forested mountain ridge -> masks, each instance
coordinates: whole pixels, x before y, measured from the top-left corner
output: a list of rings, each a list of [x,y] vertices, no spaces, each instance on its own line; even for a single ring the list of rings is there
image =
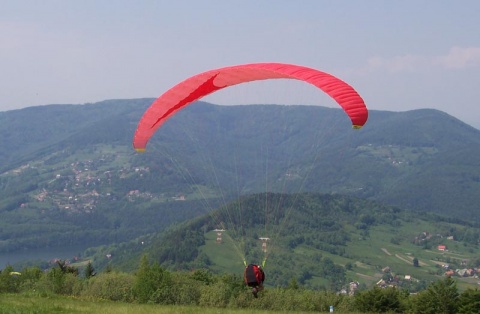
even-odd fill
[[[308,191],[344,194],[380,201],[408,209],[443,213],[455,218],[476,219],[480,199],[480,131],[444,113],[434,110],[417,110],[399,113],[371,111],[369,120],[362,130],[351,130],[350,122],[342,110],[312,106],[253,105],[249,106],[218,106],[200,102],[184,109],[164,125],[151,141],[145,154],[136,154],[131,147],[132,137],[138,120],[152,99],[113,100],[87,105],[55,105],[0,112],[0,241],[0,250],[17,250],[21,248],[55,246],[90,241],[100,244],[127,240],[143,234],[160,230],[172,223],[195,217],[242,195],[266,191],[287,193]]]
[[[77,134],[83,133],[83,137],[91,143],[100,142],[110,142],[120,138],[124,144],[127,137],[131,137],[134,127],[133,123],[141,117],[142,110],[146,108],[152,99],[137,99],[135,100],[109,100],[93,104],[77,105],[51,105],[31,107],[15,110],[0,112],[0,170],[4,171],[17,165],[21,162],[28,162],[47,152],[54,152],[66,143],[79,144],[68,139]],[[105,132],[108,128],[101,129],[106,137],[102,136],[102,133],[89,133],[102,126],[117,122],[119,118],[126,120],[128,125],[119,125],[110,132]]]

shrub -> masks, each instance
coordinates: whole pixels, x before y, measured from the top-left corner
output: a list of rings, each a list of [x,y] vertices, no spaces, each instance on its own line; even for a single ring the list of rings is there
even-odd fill
[[[359,293],[355,296],[355,306],[357,310],[364,312],[368,312],[381,313],[390,312],[401,313],[405,310],[404,306],[402,302],[407,296],[406,294],[402,294],[400,291],[395,288],[387,288],[383,289],[376,287],[372,289],[367,291],[363,291]]]
[[[26,291],[33,290],[40,279],[42,277],[43,273],[41,269],[37,267],[32,267],[30,268],[24,268],[21,273],[22,273],[21,278],[20,291]]]
[[[220,281],[211,285],[201,287],[201,294],[199,300],[199,305],[202,306],[220,307],[222,308],[226,307],[230,300],[231,293],[226,283]]]
[[[205,269],[197,269],[199,270],[195,270],[191,276],[192,279],[202,282],[207,285],[211,284],[211,283],[215,282],[215,279],[212,273]]]
[[[108,273],[102,273],[89,279],[82,290],[81,295],[90,297],[116,301],[133,302],[133,293],[132,288],[136,279],[133,275],[125,273],[110,272]]]
[[[198,305],[200,300],[201,292],[201,287],[205,284],[196,280],[187,277],[184,273],[177,273],[172,276],[172,287],[171,285],[173,300],[173,304],[186,305]]]
[[[458,309],[459,294],[454,280],[449,277],[433,283],[426,290],[421,292],[412,299],[412,311],[415,313],[456,313]]]

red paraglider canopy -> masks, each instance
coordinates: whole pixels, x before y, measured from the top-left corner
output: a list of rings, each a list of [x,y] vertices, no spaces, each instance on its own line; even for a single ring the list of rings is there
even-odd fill
[[[319,88],[330,96],[340,105],[350,118],[354,128],[361,128],[366,122],[368,118],[368,111],[362,98],[352,87],[343,81],[327,73],[303,66],[278,63],[256,63],[226,67],[201,73],[184,80],[167,91],[153,102],[141,118],[134,136],[133,147],[140,152],[144,151],[150,138],[161,125],[169,118],[184,107],[197,100],[207,95],[224,88],[242,83],[259,80],[274,79],[294,79],[307,82]]]

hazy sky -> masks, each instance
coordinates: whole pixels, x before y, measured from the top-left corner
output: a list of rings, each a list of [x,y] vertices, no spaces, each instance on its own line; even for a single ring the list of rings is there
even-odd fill
[[[363,97],[369,109],[403,111],[418,108],[435,108],[446,112],[480,129],[480,0],[397,0],[304,1],[280,0],[206,0],[132,1],[68,0],[0,0],[0,111],[53,103],[76,104],[112,99],[156,97],[181,80],[209,69],[238,64],[257,62],[281,62],[299,64],[328,72],[350,83]],[[336,105],[312,87],[292,81],[281,81],[248,84],[204,99],[219,104],[274,103]]]

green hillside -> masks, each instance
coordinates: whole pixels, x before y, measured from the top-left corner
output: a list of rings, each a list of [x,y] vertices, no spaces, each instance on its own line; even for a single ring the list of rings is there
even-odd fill
[[[161,234],[142,238],[119,246],[109,246],[88,250],[100,269],[110,262],[115,267],[132,270],[141,255],[147,254],[153,259],[172,269],[188,269],[207,268],[217,273],[229,273],[242,274],[244,257],[247,262],[262,263],[267,256],[265,267],[269,286],[287,286],[292,279],[310,289],[325,289],[339,291],[353,281],[367,286],[388,284],[399,285],[414,292],[425,287],[428,283],[444,277],[447,270],[454,271],[460,289],[476,286],[478,279],[472,274],[461,278],[457,271],[464,269],[477,269],[480,265],[478,242],[480,238],[478,226],[470,223],[446,219],[432,214],[421,214],[402,210],[375,202],[339,195],[306,193],[302,194],[267,194],[269,207],[265,207],[265,194],[247,196],[231,203],[226,207]],[[262,251],[262,242],[258,237],[269,237],[266,256]],[[225,228],[221,243],[217,243],[216,228]],[[438,245],[446,245],[447,251],[438,250]],[[111,260],[105,258],[105,254],[111,254]],[[418,260],[418,265],[414,265],[414,259]]]

